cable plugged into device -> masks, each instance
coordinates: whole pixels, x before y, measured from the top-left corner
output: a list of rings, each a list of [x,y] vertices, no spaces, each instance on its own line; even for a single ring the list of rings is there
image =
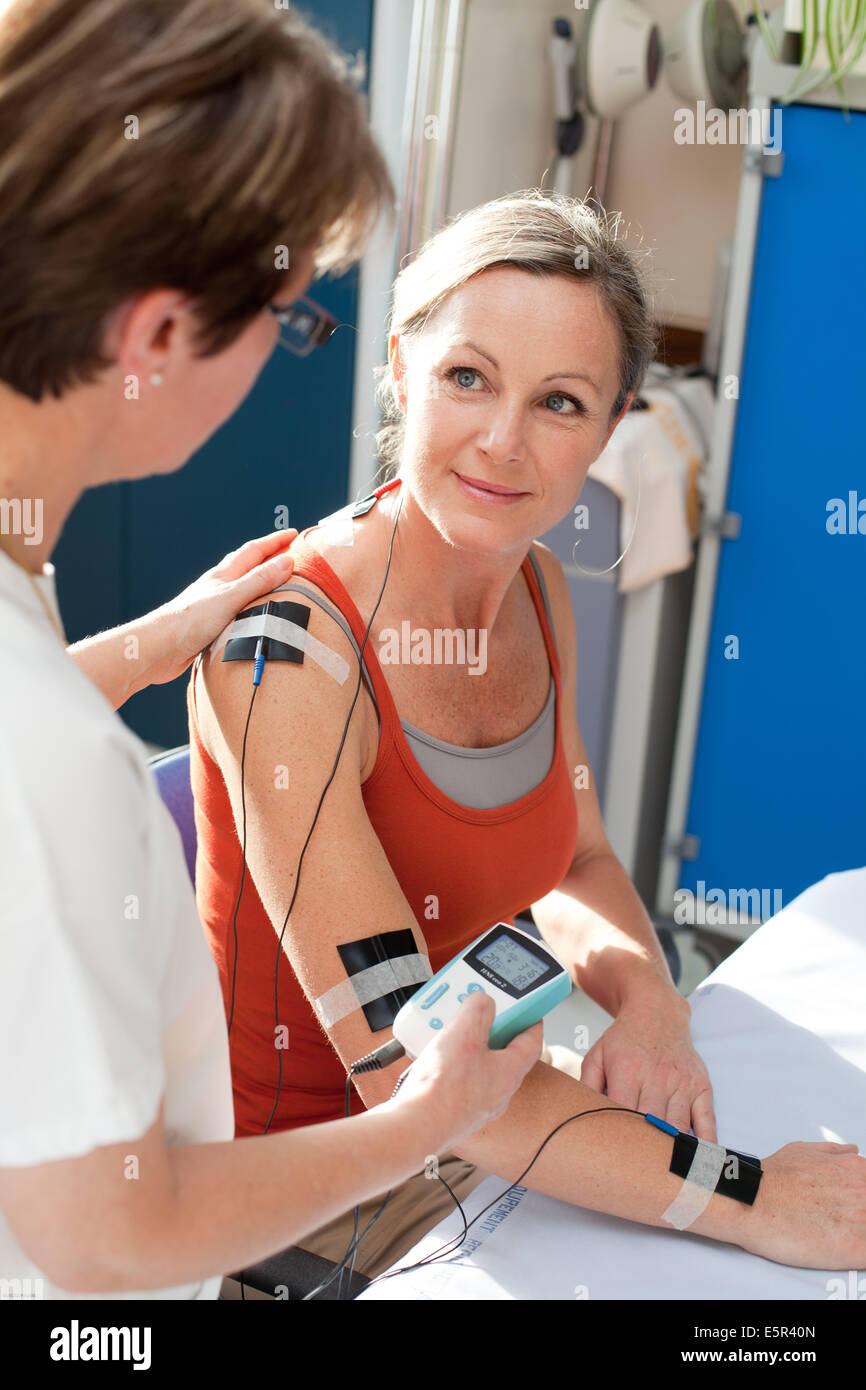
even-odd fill
[[[353,1075],[384,1069],[393,1062],[406,1055],[405,1048],[397,1039],[393,1038],[377,1049],[353,1063],[349,1071]]]

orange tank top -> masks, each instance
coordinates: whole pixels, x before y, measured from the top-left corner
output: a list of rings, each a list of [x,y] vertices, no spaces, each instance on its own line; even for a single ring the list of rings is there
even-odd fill
[[[577,813],[573,786],[562,743],[560,671],[557,650],[536,577],[528,557],[521,566],[541,624],[556,691],[555,749],[549,772],[536,787],[512,803],[490,809],[471,809],[451,800],[429,779],[411,752],[393,698],[370,642],[363,655],[373,685],[381,723],[377,760],[361,791],[366,811],[426,942],[433,973],[498,920],[507,921],[558,886],[572,861],[577,837]],[[238,952],[230,1049],[237,1136],[263,1133],[277,1097],[278,1063],[275,1046],[274,976],[279,941],[247,871],[237,922]],[[201,744],[196,713],[196,662],[188,689],[192,783],[197,833],[196,893],[202,923],[220,974],[227,1017],[231,1004],[234,945],[233,919],[242,870],[241,848],[222,775]],[[287,1027],[292,1046],[282,1051],[282,1081],[271,1131],[338,1119],[344,1114],[345,1070],[284,956],[279,972],[278,1018]],[[306,541],[308,530],[295,543],[293,580],[308,578],[345,617],[360,647],[366,625],[335,572]],[[352,1090],[352,1113],[364,1109],[361,1098]]]

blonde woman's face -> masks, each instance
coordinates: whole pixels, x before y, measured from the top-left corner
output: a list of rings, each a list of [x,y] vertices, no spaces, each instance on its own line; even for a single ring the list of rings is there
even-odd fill
[[[401,473],[423,511],[447,540],[458,547],[493,552],[523,548],[561,519],[574,505],[590,465],[603,449],[618,421],[609,417],[619,389],[619,335],[593,288],[567,276],[538,276],[514,267],[501,266],[482,272],[450,295],[419,336],[406,345],[394,337],[392,363],[398,400],[405,415],[406,432]]]

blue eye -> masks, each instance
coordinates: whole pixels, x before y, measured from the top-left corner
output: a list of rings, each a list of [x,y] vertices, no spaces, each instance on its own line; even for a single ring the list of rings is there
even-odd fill
[[[456,365],[446,371],[445,378],[453,380],[463,391],[477,393],[474,387],[458,379],[464,376],[481,378],[481,374],[477,369],[460,365]],[[562,415],[586,415],[586,408],[580,400],[566,393],[552,393],[544,399],[548,402],[552,400],[570,402],[574,409],[570,411],[555,409],[549,412]]]
[[[458,365],[450,369],[445,373],[447,378],[456,380],[458,376],[463,375],[477,377],[481,374],[477,370],[469,367]],[[463,389],[472,390],[472,387],[467,387],[464,383],[460,382],[459,384]]]
[[[568,414],[572,413],[585,414],[585,408],[581,402],[572,396],[565,393],[553,393],[546,398],[547,401],[555,400],[566,401],[570,402],[575,408],[575,412],[564,412],[558,409],[553,413]]]

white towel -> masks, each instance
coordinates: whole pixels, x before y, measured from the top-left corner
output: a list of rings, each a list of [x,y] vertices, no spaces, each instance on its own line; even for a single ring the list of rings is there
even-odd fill
[[[650,403],[650,410],[630,411],[616,429],[607,447],[589,469],[589,476],[608,487],[620,499],[620,551],[626,551],[618,568],[620,593],[633,591],[660,577],[687,568],[693,559],[692,542],[695,526],[690,519],[689,499],[706,457],[704,422],[680,401],[672,386],[646,386],[639,394]],[[688,382],[694,396],[712,402],[712,391],[706,378]],[[574,563],[582,564],[578,546]]]

